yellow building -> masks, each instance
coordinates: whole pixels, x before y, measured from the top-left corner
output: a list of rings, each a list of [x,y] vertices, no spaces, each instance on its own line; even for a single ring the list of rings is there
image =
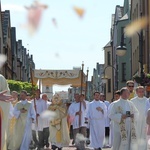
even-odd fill
[[[104,76],[107,77],[107,81],[108,82],[104,83],[105,90],[104,94],[106,95],[106,100],[110,101],[111,102],[113,98],[113,94],[115,89],[115,85],[114,74],[115,69],[113,68],[112,61],[112,49],[111,42],[109,42],[104,48],[104,52],[105,50],[104,55],[105,59],[104,66]]]

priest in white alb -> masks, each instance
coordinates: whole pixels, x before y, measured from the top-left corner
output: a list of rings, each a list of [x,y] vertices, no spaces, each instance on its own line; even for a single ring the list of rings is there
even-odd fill
[[[137,141],[137,150],[147,150],[147,144],[146,137],[147,139],[146,132],[146,127],[147,129],[146,121],[146,117],[145,113],[147,98],[144,96],[145,90],[143,86],[139,86],[136,88],[136,92],[137,96],[130,100],[132,101],[130,102],[134,102],[133,103],[138,110],[139,112],[139,117],[135,125],[136,129]]]
[[[14,145],[15,145],[13,150],[28,150],[31,142],[32,134],[31,128],[33,120],[34,122],[36,117],[35,115],[35,111],[33,106],[31,102],[27,101],[26,96],[27,98],[27,93],[24,89],[20,94],[20,98],[21,100],[15,105],[14,110],[14,116],[15,116],[17,120],[16,119],[15,130],[15,135],[14,139],[15,143]]]
[[[107,110],[106,105],[102,102],[100,100],[100,94],[99,92],[95,92],[94,95],[94,99],[93,101],[89,103],[88,111],[87,112],[87,116],[86,116],[89,121],[90,131],[90,146],[94,148],[94,150],[102,150],[100,149],[104,146],[103,145],[105,134],[105,120],[107,116]]]
[[[114,122],[114,135],[113,146],[112,150],[137,150],[137,139],[135,127],[135,122],[137,121],[138,115],[138,111],[135,106],[132,102],[128,100],[129,96],[129,90],[125,87],[120,90],[120,99],[115,102],[114,103],[110,111],[109,116]]]

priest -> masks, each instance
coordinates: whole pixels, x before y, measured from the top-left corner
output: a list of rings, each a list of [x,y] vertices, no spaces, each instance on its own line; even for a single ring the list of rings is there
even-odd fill
[[[131,100],[140,113],[139,112],[139,117],[137,121],[136,122],[135,127],[136,127],[137,143],[137,150],[147,150],[146,133],[146,127],[147,129],[146,120],[145,112],[147,99],[144,95],[145,91],[145,90],[143,86],[139,86],[136,88],[136,92],[137,96],[135,98],[131,99]]]
[[[105,134],[105,120],[107,116],[107,109],[104,103],[100,101],[99,102],[100,97],[100,93],[99,92],[95,92],[94,95],[94,99],[89,105],[88,111],[87,112],[87,116],[86,116],[89,121],[90,131],[90,143],[91,141],[90,146],[92,147],[96,150],[102,150],[100,149],[104,146],[103,145]]]
[[[26,96],[27,98],[27,93],[24,89],[22,92],[21,90],[20,97],[21,101],[20,101],[15,105],[14,110],[14,116],[15,116],[17,120],[16,119],[15,130],[15,137],[14,142],[15,140],[14,149],[12,150],[28,150],[31,140],[32,136],[31,127],[33,121],[34,123],[35,119],[35,111],[33,106],[31,102],[27,101]]]
[[[9,94],[9,89],[8,84],[4,76],[0,74],[0,92],[3,92],[0,95],[0,149],[2,150],[6,150],[7,148],[6,149],[7,135],[8,123],[9,117],[10,107],[10,103],[5,101],[9,99],[12,97],[8,96],[5,95],[7,91],[7,94]]]
[[[132,102],[128,100],[129,96],[129,90],[125,87],[120,90],[120,99],[114,103],[110,111],[109,117],[114,121],[114,135],[113,146],[112,150],[133,150],[137,149],[137,139],[135,127],[134,123],[136,122],[138,115],[138,111]]]
[[[50,141],[52,146],[52,150],[63,150],[61,149],[65,146],[68,146],[70,141],[69,134],[69,130],[67,122],[67,110],[65,105],[64,105],[62,100],[59,95],[55,94],[52,100],[52,104],[48,107],[49,110],[55,114],[55,116],[51,119],[50,124]]]
[[[14,129],[16,121],[16,119],[13,114],[14,107],[15,105],[18,101],[18,95],[17,91],[12,91],[11,94],[14,99],[15,100],[11,102],[11,111],[12,113],[10,117],[8,127],[7,142],[7,148],[8,150],[12,150],[14,145],[14,139],[13,141],[14,138],[13,137],[15,136]]]

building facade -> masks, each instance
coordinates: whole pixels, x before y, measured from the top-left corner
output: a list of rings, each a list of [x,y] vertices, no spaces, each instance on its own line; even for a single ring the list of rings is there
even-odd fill
[[[2,24],[3,40],[3,55],[4,53],[7,57],[7,60],[3,68],[3,71],[2,72],[4,76],[8,79],[12,79],[13,72],[12,69],[12,57],[11,42],[11,25],[10,18],[10,14],[9,10],[4,10],[6,11],[1,12],[2,20]]]
[[[115,71],[113,65],[113,60],[112,45],[112,41],[108,42],[104,48],[104,61],[105,59],[104,66],[104,77],[102,78],[106,78],[106,81],[108,82],[104,83],[106,100],[110,101],[111,102],[114,98],[115,83],[114,76]]]
[[[130,0],[124,0],[124,4],[123,8],[122,15],[121,19],[119,19],[116,26],[117,28],[117,45],[119,46],[123,41],[123,45],[127,48],[125,55],[121,56],[118,56],[117,59],[118,77],[118,89],[120,89],[125,86],[127,81],[132,79],[132,56],[131,43],[131,39],[128,37],[126,37],[124,30],[126,26],[130,23],[130,16],[131,4]]]
[[[149,52],[150,45],[150,41],[149,36],[150,38],[150,34],[149,30],[150,26],[148,25],[147,27],[137,33],[135,33],[134,37],[133,35],[131,39],[132,47],[132,65],[133,67],[132,72],[132,76],[137,74],[138,75],[142,75],[140,74],[141,70],[141,66],[143,66],[144,70],[143,71],[147,73],[149,73],[150,69],[150,50]],[[150,14],[149,15],[150,4],[149,0],[142,0],[144,1],[138,0],[133,0],[135,1],[131,1],[131,21],[133,21],[142,17],[143,16],[149,16]],[[141,46],[140,48],[140,44],[142,44]]]
[[[1,68],[0,73],[4,75],[6,79],[17,80],[21,81],[25,81],[30,82],[31,79],[30,74],[30,68],[35,69],[35,65],[33,59],[33,55],[29,55],[29,53],[27,53],[27,50],[23,45],[21,40],[16,41],[16,29],[15,27],[11,27],[11,21],[10,12],[9,10],[1,11],[1,2],[0,5],[0,14],[1,12],[0,19],[0,54],[4,54],[7,56],[7,60],[3,67]]]

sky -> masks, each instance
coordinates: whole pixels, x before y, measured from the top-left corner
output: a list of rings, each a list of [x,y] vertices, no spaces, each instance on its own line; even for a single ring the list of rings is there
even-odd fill
[[[103,65],[104,61],[104,54],[103,47],[109,42],[110,38],[111,16],[115,11],[115,5],[123,5],[123,0],[39,0],[40,3],[48,5],[48,8],[44,10],[42,16],[40,24],[37,31],[32,36],[29,32],[25,27],[27,23],[27,11],[24,6],[30,6],[33,2],[33,0],[1,0],[1,4],[2,10],[10,10],[11,16],[11,26],[16,28],[16,36],[17,40],[22,39],[24,47],[28,48],[30,54],[33,54],[33,58],[35,63],[36,69],[50,69],[54,70],[59,69],[71,69],[74,67],[81,67],[82,62],[84,62],[84,71],[86,72],[87,68],[89,68],[89,80],[90,80],[97,62]],[[74,11],[73,7],[78,7],[84,9],[85,12],[82,18]],[[60,87],[56,86],[54,90],[61,90],[67,87]]]

